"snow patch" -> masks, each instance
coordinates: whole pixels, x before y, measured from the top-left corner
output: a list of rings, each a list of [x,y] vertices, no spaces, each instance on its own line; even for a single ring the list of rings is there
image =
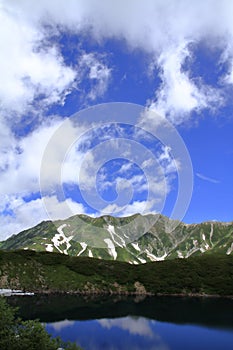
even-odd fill
[[[156,256],[151,253],[146,249],[145,251],[147,254],[147,255],[151,261],[156,261],[157,260]]]
[[[125,243],[125,242],[122,237],[115,232],[115,229],[113,225],[108,225],[107,229],[110,234],[111,238],[114,243],[122,248],[127,245]]]
[[[162,261],[167,257],[167,253],[164,253],[164,255],[160,257],[157,257],[157,261]]]
[[[186,258],[190,257],[193,253],[199,250],[198,243],[198,241],[194,240],[196,242],[193,248],[189,251],[187,253],[185,257]]]
[[[138,260],[142,263],[146,263],[146,260],[142,258],[138,257]]]
[[[213,235],[213,223],[211,223],[210,237],[210,242],[213,247],[212,237]]]
[[[131,244],[135,250],[136,250],[140,252],[141,250],[139,247],[138,243],[131,243]]]
[[[57,228],[57,232],[60,234],[64,234],[63,231],[63,230],[67,225],[68,224],[64,224],[62,225]]]
[[[206,241],[204,245],[204,246],[207,251],[209,248],[209,246],[207,242]],[[205,234],[202,234],[202,238],[205,242],[206,240],[206,238]]]
[[[114,260],[116,260],[117,256],[117,252],[116,252],[114,244],[112,240],[108,238],[107,238],[103,240],[105,241],[104,242],[107,244],[108,248],[108,251],[111,256],[113,256]]]
[[[80,244],[82,248],[82,250],[76,255],[79,256],[86,250],[87,244],[84,242],[80,242]]]
[[[145,251],[148,257],[151,261],[163,261],[167,255],[167,254],[166,252],[163,256],[159,257],[156,257],[154,254],[150,253],[148,249],[145,250]]]
[[[92,258],[93,258],[93,254],[91,250],[89,248],[88,252],[88,256]]]
[[[233,250],[233,242],[227,251],[226,254],[229,255],[230,255]]]
[[[64,254],[68,255],[68,250],[71,246],[70,241],[73,237],[74,236],[66,237],[63,231],[64,227],[68,226],[66,225],[68,224],[64,224],[57,228],[57,230],[58,234],[55,234],[53,238],[50,240],[53,242],[54,246],[60,253],[64,253]],[[65,251],[63,251],[58,247],[63,244],[66,244],[66,249],[63,250]]]
[[[53,245],[51,244],[45,244],[46,246],[46,251],[51,252],[53,252]]]
[[[177,252],[178,258],[184,258],[184,257],[181,251],[178,250]]]
[[[198,240],[193,240],[193,244],[196,248],[198,245]]]

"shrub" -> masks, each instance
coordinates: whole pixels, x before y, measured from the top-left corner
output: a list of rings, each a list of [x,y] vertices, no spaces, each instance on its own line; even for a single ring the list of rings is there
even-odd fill
[[[15,312],[16,310],[8,305],[4,298],[0,297],[0,350],[56,350],[60,348],[68,350],[79,350],[81,349],[74,344],[68,343],[64,343],[58,338],[52,338],[47,332],[42,324],[37,320],[22,321],[21,319],[15,317]]]

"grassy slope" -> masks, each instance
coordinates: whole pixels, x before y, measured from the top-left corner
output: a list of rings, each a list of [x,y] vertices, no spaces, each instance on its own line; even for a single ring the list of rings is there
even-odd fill
[[[226,295],[233,295],[233,256],[217,255],[204,255],[186,259],[177,259],[138,265],[132,265],[122,262],[100,260],[92,258],[82,258],[68,256],[61,254],[18,250],[9,252],[0,251],[0,288],[15,288],[38,292],[69,292],[92,293],[110,292],[121,293],[135,292],[140,293],[167,294],[188,293],[198,293]]]
[[[117,245],[117,261],[135,262],[139,263],[143,260],[148,261],[165,256],[165,259],[173,259],[181,256],[185,257],[201,255],[203,252],[207,252],[217,254],[230,254],[232,244],[233,228],[233,223],[208,222],[199,224],[187,225],[180,222],[171,233],[167,233],[167,228],[171,226],[172,221],[161,215],[154,224],[154,215],[141,216],[137,215],[129,217],[119,218],[108,216],[93,218],[83,215],[76,215],[65,220],[59,220],[54,223],[50,221],[44,221],[34,227],[12,236],[5,241],[0,243],[0,248],[6,250],[26,249],[40,251],[46,251],[49,244],[50,250],[53,246],[53,252],[68,252],[69,255],[76,256],[81,252],[81,256],[88,256],[89,252],[96,258],[114,260],[107,248],[107,244],[103,241],[106,237],[112,239],[107,229],[108,225],[113,225],[117,234],[124,238],[126,246],[122,248]],[[62,225],[65,225],[62,230],[67,238],[72,236],[68,246],[67,241],[60,244],[59,247],[55,246],[52,240],[58,232],[56,228]],[[131,242],[137,243],[140,248],[140,252],[131,245]],[[83,242],[87,243],[87,247],[84,251],[79,242]],[[137,222],[133,220],[137,216]],[[97,234],[96,226],[99,229]],[[152,253],[155,257],[151,256]]]

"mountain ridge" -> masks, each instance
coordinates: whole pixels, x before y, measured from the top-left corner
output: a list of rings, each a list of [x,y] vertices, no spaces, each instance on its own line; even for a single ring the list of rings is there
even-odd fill
[[[121,217],[114,217],[109,215],[105,215],[95,218],[82,214],[73,216],[64,220],[49,221],[44,221],[33,227],[10,237],[6,240],[0,243],[0,248],[7,250],[21,249],[38,251],[59,252],[67,255],[95,257],[101,259],[125,261],[134,264],[145,263],[151,261],[157,261],[175,258],[185,258],[206,253],[220,253],[230,255],[233,250],[233,222],[225,222],[207,221],[202,223],[192,224],[187,224],[176,220],[172,220],[160,214],[152,214],[142,215],[138,213],[131,216]]]

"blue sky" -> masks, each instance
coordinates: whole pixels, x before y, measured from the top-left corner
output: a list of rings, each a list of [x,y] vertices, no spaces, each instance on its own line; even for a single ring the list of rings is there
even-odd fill
[[[35,3],[28,0],[0,0],[0,16],[1,20],[0,41],[1,52],[0,63],[1,80],[0,89],[0,217],[2,239],[45,220],[68,217],[70,213],[128,215],[138,212],[161,212],[170,217],[180,189],[190,185],[192,194],[179,218],[188,223],[212,220],[233,221],[233,136],[233,17],[233,6],[230,1],[219,2],[215,0],[188,2],[184,0],[108,1],[86,0],[72,1],[54,0]],[[108,115],[109,125],[103,125],[93,113],[85,121],[82,111],[90,107],[116,102],[139,105],[153,113],[140,124],[126,125],[120,117]],[[154,132],[161,121],[159,116],[165,118],[181,137],[192,162],[192,170],[189,164],[182,164],[168,144],[159,142]],[[51,148],[51,140],[55,140],[54,158],[47,163],[45,179],[50,186],[41,188],[41,178],[44,174],[43,156]],[[193,182],[179,183],[179,177],[187,165],[193,173]],[[52,180],[57,165],[63,174],[59,184]],[[143,166],[143,157],[135,163],[137,153],[145,157],[144,161],[154,160],[151,167]],[[89,122],[92,128],[77,140],[84,124]],[[79,114],[74,118],[74,113],[81,113],[83,123],[76,131],[73,121],[79,121]],[[129,156],[123,150],[128,148],[134,152]],[[47,171],[51,167],[51,177]]]

